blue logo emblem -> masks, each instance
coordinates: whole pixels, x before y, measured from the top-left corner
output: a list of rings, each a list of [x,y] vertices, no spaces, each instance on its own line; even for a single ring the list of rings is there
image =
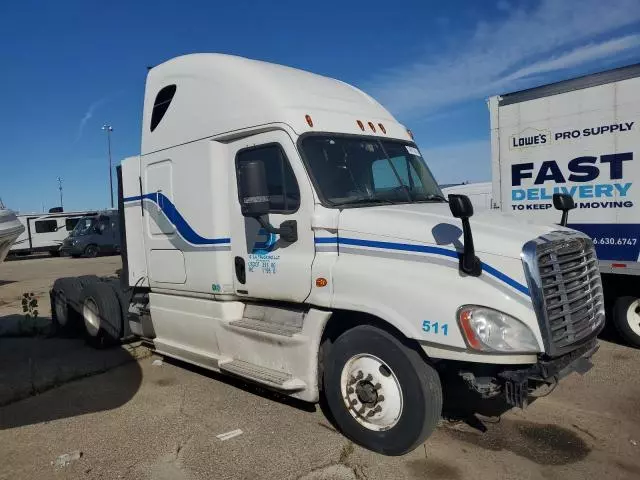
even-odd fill
[[[268,232],[261,228],[258,232],[258,237],[261,237],[265,240],[257,239],[251,252],[252,254],[263,255],[267,254],[273,251],[277,242],[277,235],[273,233]]]

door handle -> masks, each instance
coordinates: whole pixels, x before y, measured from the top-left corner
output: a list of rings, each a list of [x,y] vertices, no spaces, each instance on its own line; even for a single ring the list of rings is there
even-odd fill
[[[234,260],[236,277],[238,281],[242,284],[246,284],[246,272],[245,261],[243,257],[236,256]]]

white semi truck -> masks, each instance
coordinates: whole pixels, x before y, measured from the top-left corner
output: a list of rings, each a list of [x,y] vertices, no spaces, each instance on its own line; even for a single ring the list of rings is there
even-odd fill
[[[549,223],[555,220],[557,213],[553,207],[552,194],[557,193],[569,194],[575,199],[576,209],[570,213],[568,226],[586,233],[594,243],[602,275],[605,303],[611,320],[624,339],[631,345],[640,347],[640,184],[640,64],[630,66],[490,98],[489,103],[491,124],[493,185],[493,202],[506,213],[541,223]]]
[[[525,407],[530,391],[572,372],[588,370],[604,320],[601,286],[592,240],[582,233],[554,225],[543,226],[518,222],[490,210],[475,216],[466,196],[450,196],[446,202],[408,130],[371,97],[346,83],[283,66],[219,54],[197,54],[177,57],[149,70],[144,101],[141,155],[123,160],[119,172],[119,204],[124,220],[122,288],[112,281],[89,278],[57,280],[52,291],[54,319],[63,326],[71,321],[73,308],[79,310],[89,339],[98,345],[134,333],[161,354],[245,379],[312,403],[324,395],[334,420],[345,435],[371,450],[394,456],[412,450],[432,433],[442,411],[442,375],[451,372],[485,397],[503,397],[510,405]]]

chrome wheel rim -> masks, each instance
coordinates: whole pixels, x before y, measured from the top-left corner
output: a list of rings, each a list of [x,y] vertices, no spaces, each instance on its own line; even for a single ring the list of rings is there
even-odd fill
[[[91,298],[87,298],[84,303],[83,308],[83,315],[85,326],[87,333],[92,337],[96,337],[100,329],[100,321],[99,310],[95,301]]]
[[[402,414],[403,408],[403,396],[400,384],[395,374],[387,364],[378,357],[368,354],[353,355],[345,364],[340,377],[342,398],[347,409],[354,419],[368,430],[381,431],[389,430],[397,424]]]
[[[627,310],[627,321],[631,329],[636,335],[640,336],[640,299],[635,299],[629,306]]]

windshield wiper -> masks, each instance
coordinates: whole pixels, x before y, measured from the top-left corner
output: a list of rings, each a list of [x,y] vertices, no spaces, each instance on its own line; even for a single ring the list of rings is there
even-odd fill
[[[429,194],[423,196],[426,197],[416,201],[419,201],[417,202],[431,201],[448,202],[448,201],[443,195],[435,194]]]
[[[348,200],[341,202],[335,202],[334,204],[337,206],[353,205],[364,204],[381,204],[394,205],[398,203],[388,199],[384,199],[376,197],[362,197],[364,198],[359,198]]]

